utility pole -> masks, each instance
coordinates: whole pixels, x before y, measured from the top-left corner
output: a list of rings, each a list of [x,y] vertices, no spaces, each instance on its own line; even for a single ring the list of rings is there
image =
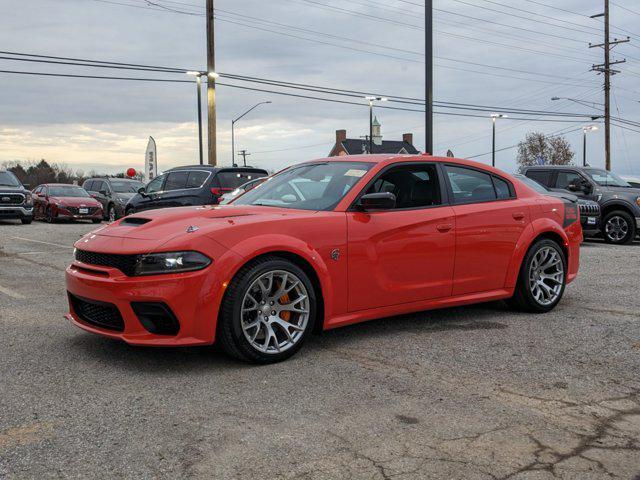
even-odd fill
[[[247,165],[246,161],[246,157],[252,155],[243,149],[238,154],[238,155],[243,157],[243,164],[245,168]]]
[[[433,155],[433,88],[433,0],[425,0],[425,103],[425,109],[426,115],[425,117],[426,153]]]
[[[207,88],[208,110],[208,159],[210,165],[217,165],[216,132],[216,113],[215,68],[215,36],[214,13],[214,0],[207,0],[206,5],[207,66],[208,75]]]
[[[602,47],[604,50],[604,64],[592,65],[592,70],[604,74],[605,122],[605,167],[607,171],[611,171],[611,134],[610,129],[611,123],[611,107],[610,102],[611,76],[621,72],[618,70],[614,70],[610,67],[617,64],[625,63],[626,59],[611,62],[610,56],[611,49],[621,43],[625,43],[630,41],[629,37],[622,40],[615,39],[611,42],[610,35],[610,15],[609,0],[604,0],[604,12],[596,15],[592,15],[591,18],[604,17],[604,43],[600,44],[589,44],[589,48],[597,48]]]

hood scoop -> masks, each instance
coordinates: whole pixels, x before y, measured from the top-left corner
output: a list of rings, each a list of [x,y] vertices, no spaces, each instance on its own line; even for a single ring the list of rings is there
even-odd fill
[[[138,226],[143,225],[151,221],[151,219],[136,217],[126,217],[120,224],[120,225],[127,226]]]

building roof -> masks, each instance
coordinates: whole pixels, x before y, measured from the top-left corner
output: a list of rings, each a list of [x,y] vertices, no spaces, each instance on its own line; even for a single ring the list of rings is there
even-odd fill
[[[395,154],[399,153],[404,149],[409,154],[416,154],[421,153],[411,144],[402,140],[398,141],[391,141],[383,140],[381,145],[373,144],[373,154]],[[342,145],[348,155],[357,155],[367,151],[369,142],[363,139],[347,139],[342,141]]]

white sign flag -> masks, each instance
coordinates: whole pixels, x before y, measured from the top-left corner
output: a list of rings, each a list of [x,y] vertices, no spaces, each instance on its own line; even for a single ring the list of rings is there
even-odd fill
[[[147,147],[145,157],[145,181],[148,182],[155,178],[157,175],[157,150],[155,141],[153,137],[149,137],[149,141]]]

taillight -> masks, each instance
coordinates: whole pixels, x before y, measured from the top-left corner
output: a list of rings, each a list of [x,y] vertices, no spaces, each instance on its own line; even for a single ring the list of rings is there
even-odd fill
[[[569,226],[575,222],[579,220],[580,217],[578,205],[572,202],[565,201],[564,218],[563,227],[565,228]]]

